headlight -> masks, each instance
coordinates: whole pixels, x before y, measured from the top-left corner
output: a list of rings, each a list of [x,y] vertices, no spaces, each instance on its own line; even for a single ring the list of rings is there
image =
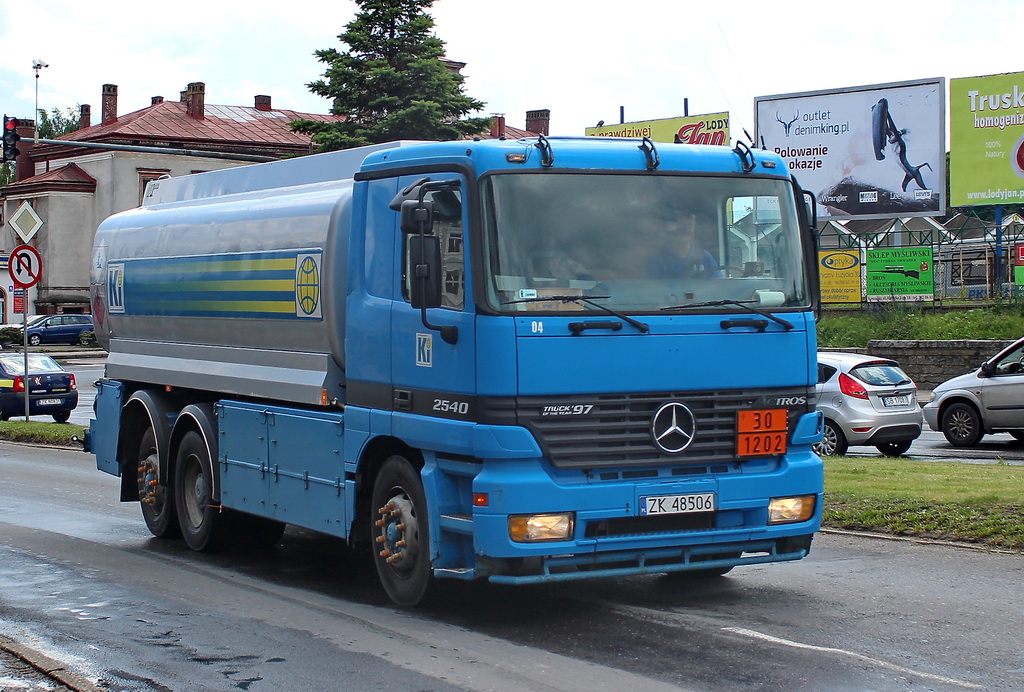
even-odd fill
[[[816,499],[816,495],[806,495],[802,496],[774,498],[770,499],[768,525],[777,524],[801,522],[809,520],[814,515]]]
[[[514,542],[533,542],[567,540],[573,535],[574,513],[566,512],[567,513],[525,515],[513,515],[508,518],[508,526],[510,539]]]

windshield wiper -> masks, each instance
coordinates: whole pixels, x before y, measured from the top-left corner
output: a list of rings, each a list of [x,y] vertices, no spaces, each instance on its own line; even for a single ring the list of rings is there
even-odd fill
[[[573,302],[581,302],[599,309],[608,314],[618,318],[635,327],[642,333],[647,333],[650,329],[649,325],[597,302],[593,299],[607,299],[611,296],[598,296],[564,295],[556,295],[554,296],[540,296],[513,300],[503,302],[504,305],[526,303],[553,301],[558,301],[566,303]]]
[[[727,300],[721,300],[707,301],[673,306],[662,308],[662,310],[669,310],[732,305],[767,318],[783,326],[787,331],[796,328],[791,322],[773,315],[769,311],[759,308],[753,307],[749,304],[760,302],[756,300]]]

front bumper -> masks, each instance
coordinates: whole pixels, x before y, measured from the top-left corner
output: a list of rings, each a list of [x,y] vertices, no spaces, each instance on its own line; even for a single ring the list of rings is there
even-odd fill
[[[728,569],[736,566],[798,560],[808,555],[813,535],[806,535],[777,540],[719,544],[711,546],[678,547],[637,551],[616,551],[597,554],[543,558],[533,574],[493,574],[488,577],[490,582],[518,585],[608,577],[616,577],[704,570]]]

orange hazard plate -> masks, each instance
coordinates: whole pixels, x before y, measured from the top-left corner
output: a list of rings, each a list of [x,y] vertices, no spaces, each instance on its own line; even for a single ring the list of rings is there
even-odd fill
[[[737,457],[769,456],[785,453],[788,434],[787,409],[767,409],[765,410],[750,410],[738,412],[737,427]]]

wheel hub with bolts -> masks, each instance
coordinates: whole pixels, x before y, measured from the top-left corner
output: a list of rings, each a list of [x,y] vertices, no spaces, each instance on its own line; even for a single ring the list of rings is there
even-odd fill
[[[158,482],[156,465],[154,457],[150,456],[139,466],[140,484],[139,492],[141,502],[149,504],[154,504],[156,500]]]
[[[400,571],[411,569],[414,565],[418,551],[418,527],[412,503],[403,495],[396,495],[377,511],[380,516],[375,523],[380,532],[376,538],[378,553],[393,568]]]

